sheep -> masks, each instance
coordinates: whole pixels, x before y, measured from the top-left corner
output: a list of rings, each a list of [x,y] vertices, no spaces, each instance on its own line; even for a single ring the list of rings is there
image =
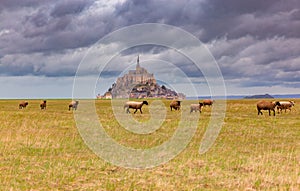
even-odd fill
[[[278,101],[274,102],[272,102],[261,100],[263,101],[259,101],[257,104],[258,115],[261,114],[262,116],[263,112],[262,114],[261,110],[267,110],[269,111],[269,115],[270,117],[271,113],[270,111],[272,110],[275,117],[275,108],[276,106],[280,106],[280,103]]]
[[[141,114],[142,114],[142,110],[141,109],[144,104],[147,105],[148,105],[148,102],[146,101],[139,102],[133,101],[129,101],[125,103],[124,106],[124,110],[126,107],[126,113],[130,113],[129,109],[131,108],[136,110],[135,111],[134,113],[136,113],[139,108]]]
[[[19,109],[21,109],[26,108],[26,107],[28,104],[28,102],[26,101],[21,101],[19,104]]]
[[[177,100],[173,100],[170,104],[170,108],[172,112],[172,109],[179,110],[180,110],[181,105],[181,101]]]
[[[284,109],[286,113],[286,109],[289,109],[291,112],[291,107],[294,106],[294,102],[292,101],[279,101],[280,105],[281,106],[277,106],[277,110],[279,114],[279,110],[281,114],[282,112],[283,108]]]
[[[77,107],[79,103],[79,101],[75,100],[77,101],[73,101],[69,103],[69,112],[72,107],[72,110],[75,110],[73,109],[77,110]]]
[[[40,103],[40,106],[41,110],[44,109],[46,109],[46,103],[47,101],[46,100],[42,100]]]
[[[191,104],[190,109],[190,113],[194,112],[193,111],[197,112],[198,111],[201,113],[202,108],[204,104],[200,102],[198,103],[200,104]]]
[[[209,105],[207,106],[212,106],[212,105],[214,102],[214,100],[209,99],[205,99],[204,101],[203,99],[203,104],[204,106]]]

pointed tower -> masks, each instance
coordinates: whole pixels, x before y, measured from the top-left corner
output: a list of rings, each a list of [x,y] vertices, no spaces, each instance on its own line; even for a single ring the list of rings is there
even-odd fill
[[[141,67],[140,68],[139,60],[139,56],[138,54],[137,60],[136,71],[139,71]]]

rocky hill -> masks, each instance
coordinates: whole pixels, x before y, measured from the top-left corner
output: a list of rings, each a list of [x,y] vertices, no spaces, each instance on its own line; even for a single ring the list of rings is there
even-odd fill
[[[153,74],[149,73],[145,68],[141,67],[139,61],[139,56],[137,60],[136,70],[131,70],[123,76],[118,78],[117,80],[108,90],[103,96],[96,96],[99,98],[109,99],[120,98],[156,98],[177,99],[185,99],[185,95],[182,93],[178,93],[166,87],[167,86],[157,84],[156,80]]]
[[[263,94],[265,95],[259,95],[245,96],[244,99],[274,99],[274,97],[268,94]]]

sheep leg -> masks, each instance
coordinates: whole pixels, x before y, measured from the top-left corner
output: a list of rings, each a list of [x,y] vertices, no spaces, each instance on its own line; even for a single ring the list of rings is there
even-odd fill
[[[260,115],[261,114],[262,116],[262,113],[259,109],[258,111],[258,115]]]
[[[275,115],[275,110],[273,109],[272,109],[274,117]],[[269,111],[269,116],[270,114],[270,109]]]
[[[142,112],[141,108],[139,109],[141,114],[142,114]]]
[[[136,109],[134,113],[135,114],[136,113],[138,109]]]

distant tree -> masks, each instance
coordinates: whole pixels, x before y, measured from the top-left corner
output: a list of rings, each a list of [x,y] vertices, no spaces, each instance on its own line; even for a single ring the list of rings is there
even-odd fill
[[[166,87],[163,85],[160,87],[164,90],[166,90]]]

